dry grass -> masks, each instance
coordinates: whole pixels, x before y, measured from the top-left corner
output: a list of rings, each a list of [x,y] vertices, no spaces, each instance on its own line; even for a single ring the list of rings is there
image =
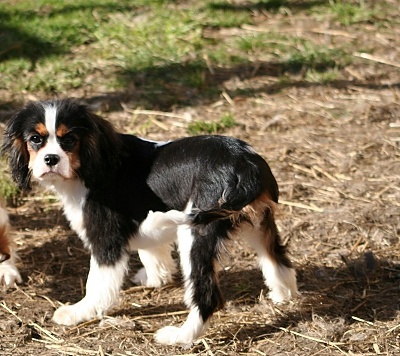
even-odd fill
[[[174,110],[168,113],[138,110],[132,102],[123,102],[124,110],[106,114],[120,130],[146,135],[150,139],[164,140],[186,135],[189,123],[205,118],[216,122],[228,111],[238,124],[224,133],[249,141],[268,160],[280,185],[281,197],[279,225],[283,240],[288,243],[297,272],[301,297],[289,304],[276,306],[270,303],[253,252],[240,242],[234,242],[220,281],[227,300],[226,308],[216,313],[206,335],[188,348],[159,346],[152,341],[154,331],[165,325],[182,323],[187,313],[182,301],[184,291],[179,283],[157,290],[134,286],[128,278],[121,294],[121,304],[113,310],[110,317],[100,322],[96,320],[71,328],[56,326],[50,321],[54,309],[62,303],[76,301],[83,296],[89,257],[61,214],[59,204],[43,193],[23,197],[21,205],[10,209],[13,230],[21,258],[19,265],[24,281],[21,286],[0,295],[0,355],[7,355],[211,355],[394,355],[400,353],[400,142],[400,75],[395,65],[400,57],[399,35],[383,31],[378,33],[368,24],[359,25],[350,32],[334,26],[330,29],[316,27],[300,17],[290,18],[289,24],[278,15],[268,18],[268,25],[283,31],[299,31],[317,43],[347,43],[350,47],[356,39],[359,45],[374,42],[374,56],[356,56],[354,62],[339,73],[340,77],[328,85],[314,84],[297,73],[283,83],[260,65],[248,76],[232,73],[220,82],[225,94],[217,100]],[[141,266],[136,255],[131,260],[131,275]]]

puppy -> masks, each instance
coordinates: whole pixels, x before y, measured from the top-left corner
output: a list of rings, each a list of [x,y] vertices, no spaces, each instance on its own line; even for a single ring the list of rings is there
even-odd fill
[[[4,288],[12,287],[17,283],[22,282],[21,277],[15,264],[16,255],[13,247],[11,239],[9,235],[9,221],[7,212],[3,201],[0,196],[0,285]]]
[[[268,165],[246,142],[223,136],[201,136],[185,138],[170,142],[152,142],[130,135],[118,134],[109,122],[89,111],[87,107],[72,99],[64,99],[42,102],[31,102],[12,116],[5,131],[3,151],[8,153],[13,178],[22,189],[29,190],[33,179],[57,193],[63,205],[64,212],[71,225],[91,253],[90,268],[84,298],[75,304],[63,306],[56,310],[53,319],[57,324],[74,325],[93,318],[103,317],[116,301],[127,270],[129,253],[137,249],[144,267],[134,279],[145,286],[158,287],[172,280],[175,267],[171,254],[172,242],[177,242],[185,288],[184,300],[190,311],[186,321],[180,327],[168,326],[161,329],[155,334],[156,341],[165,344],[188,344],[204,333],[212,314],[224,304],[218,281],[216,262],[228,239],[243,237],[259,254],[259,264],[274,302],[283,302],[297,294],[295,272],[280,241],[274,218],[274,207],[278,200],[278,185]]]

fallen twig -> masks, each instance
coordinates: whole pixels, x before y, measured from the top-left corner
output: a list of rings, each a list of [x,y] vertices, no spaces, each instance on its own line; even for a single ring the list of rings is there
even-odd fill
[[[162,116],[167,117],[176,118],[184,120],[186,118],[184,117],[186,116],[177,114],[170,112],[166,112],[150,110],[136,109],[132,110],[130,109],[124,108],[125,111],[136,115],[143,114],[141,115],[156,116]]]
[[[324,209],[322,208],[317,207],[304,204],[300,203],[293,202],[282,200],[280,200],[279,203],[284,205],[291,206],[308,210],[319,212],[324,212]]]
[[[384,64],[398,68],[400,68],[400,64],[399,63],[384,59],[384,58],[367,54],[368,53],[361,53],[357,52],[353,54],[356,58],[357,57]]]

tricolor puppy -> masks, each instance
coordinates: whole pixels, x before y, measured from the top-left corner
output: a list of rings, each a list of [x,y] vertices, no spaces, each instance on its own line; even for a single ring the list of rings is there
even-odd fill
[[[12,287],[17,283],[21,283],[21,278],[17,268],[15,265],[15,261],[16,257],[11,238],[9,235],[9,221],[7,212],[3,201],[0,196],[0,285],[4,288]]]
[[[65,214],[74,229],[91,253],[90,269],[84,298],[75,304],[63,306],[56,310],[53,319],[57,324],[72,325],[97,317],[102,318],[116,301],[127,270],[130,251],[137,250],[144,266],[136,275],[137,282],[150,287],[158,287],[172,280],[175,268],[171,253],[173,241],[177,242],[185,288],[185,302],[190,310],[187,320],[179,327],[168,326],[158,331],[154,338],[163,344],[190,343],[204,332],[213,313],[224,304],[218,284],[217,261],[227,240],[240,236],[253,246],[259,255],[259,263],[273,302],[282,302],[297,294],[295,273],[280,241],[274,218],[274,206],[278,199],[278,186],[267,163],[245,142],[232,138],[220,136],[201,136],[185,138],[170,142],[150,142],[134,136],[117,133],[110,123],[89,111],[87,107],[71,99],[42,102],[31,102],[11,117],[5,132],[3,151],[8,152],[14,180],[24,189],[29,189],[31,178],[54,190],[62,201]]]

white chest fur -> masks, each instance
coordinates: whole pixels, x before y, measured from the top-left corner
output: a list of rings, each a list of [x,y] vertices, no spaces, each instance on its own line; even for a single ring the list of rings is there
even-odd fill
[[[75,231],[84,243],[87,244],[86,231],[83,220],[83,208],[85,201],[87,193],[87,189],[79,179],[75,179],[73,180],[65,180],[51,184],[50,188],[57,193],[63,205],[64,214],[70,223],[71,228]]]

